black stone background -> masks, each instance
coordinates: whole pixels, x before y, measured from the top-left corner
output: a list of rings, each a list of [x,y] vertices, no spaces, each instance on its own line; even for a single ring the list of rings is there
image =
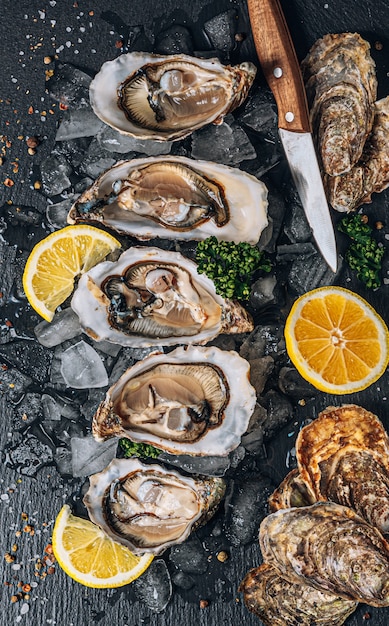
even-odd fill
[[[45,70],[50,69],[42,62],[46,55],[54,56],[56,48],[64,46],[58,54],[58,61],[73,63],[94,74],[103,62],[119,55],[114,43],[121,39],[126,43],[130,26],[144,25],[144,46],[151,50],[156,34],[174,23],[185,24],[191,31],[200,50],[204,42],[200,26],[205,20],[227,9],[236,8],[239,18],[239,30],[250,35],[245,1],[167,0],[160,2],[152,0],[56,0],[1,0],[0,37],[0,148],[5,148],[4,162],[0,167],[0,207],[9,199],[14,204],[44,210],[46,199],[31,186],[37,175],[39,163],[51,152],[61,112],[45,91]],[[113,590],[96,590],[84,588],[71,580],[58,568],[32,590],[26,614],[20,615],[21,603],[10,604],[11,590],[2,582],[34,580],[34,566],[50,539],[52,524],[59,509],[72,492],[72,483],[63,481],[53,467],[41,470],[36,479],[22,477],[2,464],[0,484],[0,567],[2,571],[0,624],[75,626],[87,625],[212,626],[245,624],[249,626],[261,623],[245,609],[237,590],[239,583],[246,571],[260,563],[259,547],[254,543],[245,548],[233,549],[219,576],[224,582],[217,593],[213,579],[213,567],[204,577],[204,588],[200,596],[185,599],[177,593],[162,614],[152,613],[136,600],[128,588]],[[371,43],[379,82],[379,98],[389,94],[389,0],[284,0],[283,7],[300,60],[316,39],[328,32],[357,31]],[[320,395],[315,402],[299,408],[295,418],[300,423],[306,417],[313,417],[328,404],[354,400],[378,415],[388,427],[389,421],[386,415],[389,383],[387,372],[381,380],[364,392],[343,398]],[[389,610],[362,606],[347,621],[348,626],[386,626],[389,622]],[[291,443],[285,430],[275,439],[270,471],[277,482],[286,474],[285,457]],[[375,292],[368,292],[352,280],[346,284],[368,299],[388,322],[388,286]],[[39,225],[28,230],[21,227],[14,232],[20,258],[46,233]],[[8,301],[0,311],[2,325],[8,321],[31,328],[40,320],[33,312],[21,320],[17,319],[17,307]],[[374,217],[383,221],[387,233],[388,192],[384,192],[367,210]],[[1,449],[13,439],[12,425],[7,419],[7,402],[5,397],[0,422]],[[18,545],[16,560],[22,567],[15,571],[2,558],[15,541]],[[24,528],[21,512],[27,512],[35,530],[35,536],[25,533],[15,540],[15,532]],[[41,142],[35,156],[27,155],[25,136],[39,135]],[[242,48],[242,57],[255,58],[249,35]],[[209,600],[208,608],[200,609],[199,600],[205,597]],[[8,176],[16,184],[8,189],[3,183]],[[212,596],[207,598],[207,588],[212,589]],[[18,172],[14,172],[14,163],[18,163]]]

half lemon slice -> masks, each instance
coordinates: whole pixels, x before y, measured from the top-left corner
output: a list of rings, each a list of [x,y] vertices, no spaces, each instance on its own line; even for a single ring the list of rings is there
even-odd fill
[[[72,515],[69,505],[64,505],[58,515],[53,530],[52,543],[54,555],[60,566],[71,578],[88,587],[101,588],[113,588],[122,586],[130,583],[141,575],[146,570],[153,560],[154,556],[150,554],[139,556],[134,555],[128,548],[114,541],[105,534],[98,526],[88,520]]]
[[[87,225],[76,225],[66,227],[52,233],[38,243],[31,252],[27,261],[23,275],[23,287],[26,295],[32,307],[47,321],[51,321],[55,311],[71,294],[74,288],[75,279],[101,261],[110,253],[116,249],[120,248],[120,242],[111,235],[97,228]]]
[[[322,287],[306,293],[293,304],[285,325],[285,336],[287,352],[294,365],[302,376],[320,390],[332,394],[345,394],[363,390],[373,383],[384,373],[389,361],[389,336],[388,329],[384,321],[370,304],[353,292],[340,287]]]

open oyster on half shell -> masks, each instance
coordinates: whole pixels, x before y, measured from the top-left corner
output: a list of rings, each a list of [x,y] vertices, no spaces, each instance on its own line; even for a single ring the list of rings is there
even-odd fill
[[[127,370],[108,391],[105,399],[100,405],[93,419],[92,428],[94,437],[101,441],[113,436],[127,437],[136,442],[145,442],[174,454],[225,456],[239,445],[240,439],[246,430],[256,402],[256,393],[249,381],[249,363],[233,351],[227,351],[212,347],[189,346],[185,350],[182,346],[167,354],[150,355]]]
[[[245,62],[235,67],[222,65],[217,58],[205,59],[182,55],[159,55],[142,52],[130,52],[105,63],[90,84],[90,99],[93,110],[102,121],[123,133],[145,139],[150,138],[160,140],[176,140],[209,123],[220,124],[226,114],[239,106],[245,100],[256,74],[256,66],[250,62]]]
[[[266,563],[248,572],[238,588],[243,594],[245,604],[248,609],[260,618],[266,626],[341,626],[347,618],[356,608],[358,603],[352,600],[347,600],[331,593],[319,590],[301,581],[297,584],[282,578],[274,567]]]
[[[163,156],[143,158],[120,162],[99,176],[95,183],[79,197],[69,212],[68,223],[98,222],[121,233],[132,235],[140,239],[149,239],[154,237],[201,240],[214,235],[219,240],[239,242],[257,243],[263,230],[267,225],[267,190],[264,184],[254,177],[238,169],[219,164],[180,157]]]
[[[253,328],[253,322],[249,315],[239,303],[222,298],[216,293],[213,282],[203,274],[198,274],[196,264],[178,253],[152,248],[135,246],[122,253],[117,262],[106,261],[95,266],[81,277],[70,305],[76,313],[85,332],[95,340],[105,340],[125,346],[140,347],[183,344],[206,343],[220,333],[250,332]]]
[[[321,591],[333,593],[349,600],[357,601],[376,606],[389,606],[389,545],[380,532],[349,508],[332,502],[318,502],[310,506],[278,510],[264,519],[260,527],[259,541],[264,561],[275,568],[279,575],[292,583],[306,583]]]
[[[296,455],[301,478],[314,493],[317,500],[329,500],[350,507],[385,534],[389,534],[389,437],[377,416],[359,406],[351,404],[338,407],[329,407],[320,413],[318,417],[300,431],[296,443]]]
[[[90,477],[90,486],[84,497],[84,502],[92,521],[100,526],[111,538],[128,547],[136,554],[150,553],[159,554],[172,545],[183,542],[195,528],[204,523],[212,516],[225,493],[225,481],[220,478],[197,478],[185,476],[156,464],[150,465],[143,464],[137,459],[114,459],[105,470]]]

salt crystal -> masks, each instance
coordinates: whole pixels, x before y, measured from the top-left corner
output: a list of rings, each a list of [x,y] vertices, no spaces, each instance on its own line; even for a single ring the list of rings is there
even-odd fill
[[[23,603],[21,607],[20,614],[23,615],[27,613],[28,613],[29,609],[29,605],[27,603]]]

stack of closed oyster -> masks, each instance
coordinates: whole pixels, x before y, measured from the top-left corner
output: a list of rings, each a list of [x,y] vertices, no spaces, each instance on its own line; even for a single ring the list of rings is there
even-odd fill
[[[342,212],[348,212],[354,210],[363,203],[370,202],[372,192],[382,192],[389,184],[389,96],[376,102],[377,84],[374,62],[370,55],[370,45],[357,33],[326,34],[315,43],[302,63],[302,68],[311,115],[312,126],[318,152],[321,159],[324,186],[330,203],[335,210]]]
[[[361,602],[378,607],[389,606],[389,544],[386,539],[389,528],[389,438],[381,422],[375,415],[356,405],[344,405],[340,407],[329,407],[315,420],[301,430],[296,441],[297,470],[293,470],[269,499],[271,513],[260,525],[259,541],[265,563],[248,573],[240,585],[247,606],[267,625],[280,626],[286,623],[291,626],[318,624],[340,626]]]

